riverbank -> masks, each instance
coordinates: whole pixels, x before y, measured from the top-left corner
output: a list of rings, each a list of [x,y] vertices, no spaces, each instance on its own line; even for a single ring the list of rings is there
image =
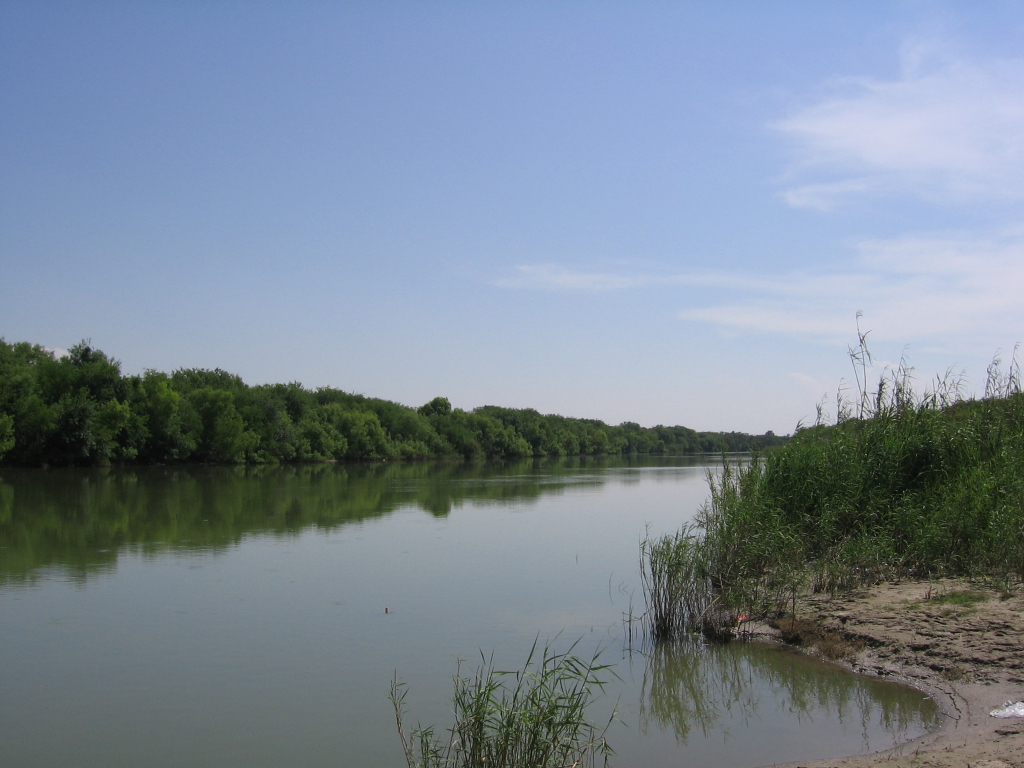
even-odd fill
[[[934,696],[946,714],[947,725],[937,732],[883,753],[789,764],[789,768],[862,768],[880,765],[898,768],[1024,768],[1024,718],[993,718],[988,713],[1008,700],[1024,700],[1024,586],[1018,584],[1008,592],[957,579],[885,584],[833,597],[818,595],[807,598],[797,609],[797,618],[824,631],[825,642],[815,645],[809,636],[807,648],[812,654],[823,648],[855,671],[906,682]],[[780,629],[767,630],[780,638]],[[779,625],[784,633],[787,619]]]

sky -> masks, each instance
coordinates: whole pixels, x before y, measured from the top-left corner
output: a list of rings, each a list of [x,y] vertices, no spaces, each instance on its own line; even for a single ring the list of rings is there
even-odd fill
[[[905,358],[922,392],[948,373],[978,396],[994,358],[1008,366],[1024,325],[1024,2],[1012,2],[313,2],[0,2],[0,337],[64,350],[84,339],[121,361],[123,373],[220,367],[253,384],[300,381],[418,406],[441,394],[463,409],[493,404],[580,417],[729,431],[790,433],[855,386],[848,349],[865,330],[874,361],[871,381]]]

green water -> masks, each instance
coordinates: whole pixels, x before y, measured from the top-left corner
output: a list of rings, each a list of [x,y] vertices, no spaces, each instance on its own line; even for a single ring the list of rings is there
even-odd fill
[[[395,673],[408,684],[411,719],[447,726],[451,679],[460,658],[473,662],[482,650],[509,667],[522,661],[534,639],[601,649],[619,676],[595,705],[595,718],[620,713],[609,734],[617,766],[748,766],[882,749],[936,727],[936,706],[916,691],[861,678],[792,653],[750,644],[670,646],[648,656],[628,651],[622,617],[639,609],[638,545],[643,535],[673,531],[697,510],[708,492],[703,464],[687,459],[578,460],[501,465],[433,464],[256,468],[151,468],[131,470],[33,470],[0,472],[0,766],[398,766],[403,763],[386,692]]]

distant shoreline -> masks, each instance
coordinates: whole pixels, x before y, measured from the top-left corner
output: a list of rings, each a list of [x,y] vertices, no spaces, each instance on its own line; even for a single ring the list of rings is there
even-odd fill
[[[235,464],[240,465],[442,459],[509,459],[556,456],[691,455],[757,451],[783,444],[790,438],[772,433],[700,432],[680,425],[643,427],[633,421],[610,425],[601,420],[542,414],[534,409],[485,405],[468,411],[454,407],[446,397],[438,396],[417,408],[324,386],[311,391],[298,382],[249,386],[239,376],[220,369],[179,369],[169,374],[147,369],[142,375],[122,375],[119,361],[84,340],[60,357],[42,346],[25,342],[7,343],[0,337],[0,466],[107,466],[167,464]]]

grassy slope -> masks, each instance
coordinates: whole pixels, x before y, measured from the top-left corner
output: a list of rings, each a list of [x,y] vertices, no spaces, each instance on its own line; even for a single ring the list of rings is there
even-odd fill
[[[713,483],[712,496],[696,527],[645,545],[650,631],[655,639],[698,628],[710,633],[735,621],[737,614],[777,612],[802,589],[831,590],[903,576],[964,575],[1008,580],[1024,578],[1024,399],[1015,376],[982,401],[930,396],[915,401],[905,376],[884,388],[862,410],[866,418],[842,417],[837,424],[800,430],[790,443],[739,469],[729,469]]]

